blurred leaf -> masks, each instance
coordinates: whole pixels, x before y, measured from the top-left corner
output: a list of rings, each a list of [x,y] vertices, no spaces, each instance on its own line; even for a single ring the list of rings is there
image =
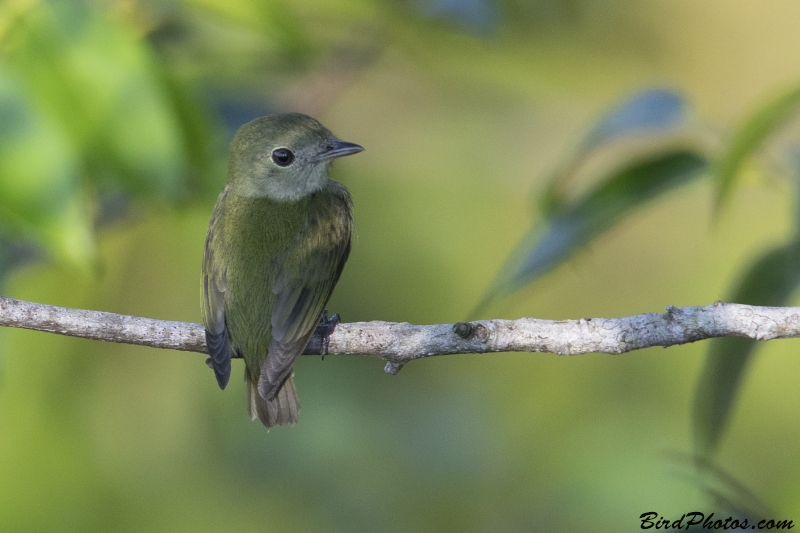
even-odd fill
[[[98,11],[91,11],[80,2],[40,3],[25,15],[15,29],[8,63],[25,81],[32,100],[58,124],[66,136],[73,140],[90,178],[97,182],[120,181],[130,192],[173,200],[185,194],[186,150],[162,74],[146,43],[130,30]]]
[[[222,18],[239,32],[245,29],[249,29],[270,41],[282,57],[290,61],[298,63],[305,63],[311,51],[311,46],[304,32],[302,22],[293,3],[279,0],[268,2],[254,2],[250,0],[190,0],[186,2],[213,13],[214,18]]]
[[[685,100],[682,95],[667,89],[651,89],[637,93],[617,106],[605,115],[586,136],[581,147],[584,153],[593,150],[602,144],[612,141],[617,138],[640,133],[645,130],[661,130],[679,125],[685,120],[687,112]]]
[[[44,239],[55,244],[49,252],[54,252],[56,256],[84,269],[96,267],[96,256],[94,228],[95,210],[92,202],[79,192],[66,198],[65,206],[58,219],[51,219],[43,228]]]
[[[0,189],[0,206],[4,225],[41,244],[47,255],[87,267],[94,256],[94,199],[104,190],[173,202],[186,198],[190,190],[209,189],[210,173],[217,171],[216,126],[206,118],[198,98],[154,55],[146,41],[123,22],[82,2],[32,3],[5,27],[4,55],[0,64]]]
[[[574,205],[563,209],[551,215],[545,228],[533,228],[518,246],[473,314],[479,314],[497,299],[507,296],[551,270],[567,259],[576,251],[650,200],[688,182],[707,168],[707,159],[701,154],[686,147],[642,158],[629,164],[606,177],[599,186]]]
[[[717,193],[716,206],[718,211],[722,208],[732,192],[737,180],[741,166],[762,144],[768,136],[774,132],[790,118],[794,115],[800,103],[800,87],[795,87],[760,108],[747,119],[742,127],[738,129],[727,150],[715,165],[715,173],[717,181]]]
[[[747,518],[749,523],[756,522],[761,519],[777,516],[777,513],[764,502],[750,489],[708,458],[700,456],[692,456],[681,453],[675,453],[670,455],[675,464],[690,469],[685,474],[691,484],[704,493],[711,499],[715,512],[723,512],[739,519]]]
[[[92,235],[92,212],[80,191],[80,164],[75,155],[73,146],[54,124],[36,111],[26,97],[20,84],[7,72],[0,69],[0,139],[0,222],[18,239],[33,238],[43,244],[48,253],[58,259],[80,266],[88,266],[94,257],[94,243]]]
[[[208,196],[217,194],[220,186],[219,178],[226,175],[226,142],[221,133],[223,129],[210,118],[210,114],[193,88],[181,80],[166,67],[163,70],[163,83],[168,92],[175,119],[185,146],[188,170],[188,180],[191,191]]]
[[[606,144],[611,143],[622,138],[649,133],[663,134],[664,131],[678,126],[685,122],[688,113],[684,97],[676,92],[667,89],[660,88],[641,91],[624,100],[603,116],[581,141],[577,149],[556,172],[544,196],[545,210],[549,212],[558,208],[564,203],[568,182],[578,169],[594,151]]]
[[[0,280],[4,279],[9,272],[16,267],[27,262],[40,259],[40,248],[32,241],[20,241],[19,238],[0,233]]]
[[[755,352],[756,340],[748,338],[725,337],[711,340],[705,365],[698,383],[693,410],[694,448],[699,455],[710,456],[716,452],[727,425],[745,370]],[[777,248],[765,254],[748,269],[732,295],[730,301],[751,305],[784,306],[800,282],[800,242],[794,242],[788,245]]]
[[[466,30],[478,33],[488,33],[497,28],[499,21],[499,15],[497,7],[493,1],[489,0],[416,0],[414,3],[419,12],[426,17],[451,20]]]

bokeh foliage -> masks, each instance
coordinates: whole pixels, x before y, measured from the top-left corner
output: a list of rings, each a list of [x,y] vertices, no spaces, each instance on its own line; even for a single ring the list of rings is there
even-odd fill
[[[776,305],[790,303],[797,280],[792,181],[773,179],[796,169],[794,118],[800,73],[794,9],[718,2],[711,17],[709,4],[547,0],[373,1],[125,0],[85,1],[7,0],[0,4],[0,263],[7,295],[34,301],[199,322],[199,268],[208,216],[225,174],[225,143],[240,124],[268,111],[295,110],[313,114],[343,138],[365,145],[368,151],[333,168],[355,197],[358,240],[330,307],[348,320],[461,321],[485,294],[483,316],[563,318],[633,314],[671,305],[705,304],[717,299]],[[615,356],[457,356],[410,364],[396,377],[385,376],[379,361],[341,357],[300,360],[296,374],[303,407],[299,426],[266,431],[246,419],[242,382],[220,393],[201,357],[17,331],[3,331],[0,356],[0,530],[113,531],[446,531],[617,530],[638,528],[637,516],[652,509],[674,518],[696,508],[799,515],[797,360],[793,343],[770,343],[754,365],[755,342],[730,340]],[[691,464],[700,481],[685,481],[667,450],[704,456]],[[752,503],[756,494],[777,512]]]
[[[717,210],[723,208],[739,177],[744,163],[787,122],[797,114],[800,89],[794,89],[762,105],[735,130],[729,146],[715,150],[696,125],[687,125],[685,105],[680,95],[662,89],[642,92],[621,103],[600,120],[586,135],[577,149],[551,179],[543,198],[547,222],[545,231],[535,226],[519,244],[484,297],[476,312],[480,312],[499,297],[507,296],[539,278],[568,259],[578,250],[652,200],[710,171],[717,184]],[[708,460],[718,449],[747,366],[756,348],[755,339],[722,338],[710,341],[706,365],[698,383],[693,414],[694,448],[699,457]],[[799,232],[789,242],[766,252],[749,267],[735,286],[728,301],[753,305],[776,306],[786,305],[800,282]],[[569,181],[593,153],[626,137],[635,138],[649,133],[653,138],[644,155],[619,154],[610,174],[599,177],[599,184],[577,201],[566,201]],[[791,181],[798,190],[794,195],[800,199],[800,182],[796,166],[797,140],[793,138],[779,143]],[[685,128],[682,142],[676,142],[676,128]],[[800,204],[793,207],[800,212]]]

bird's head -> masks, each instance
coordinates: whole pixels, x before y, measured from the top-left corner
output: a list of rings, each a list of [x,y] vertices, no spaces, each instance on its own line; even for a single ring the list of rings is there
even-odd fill
[[[328,178],[328,168],[333,159],[363,151],[361,146],[338,139],[315,119],[299,113],[269,115],[256,119],[242,126],[236,134],[231,144],[229,182],[238,193],[249,196],[259,196],[281,201],[295,201],[322,188]]]

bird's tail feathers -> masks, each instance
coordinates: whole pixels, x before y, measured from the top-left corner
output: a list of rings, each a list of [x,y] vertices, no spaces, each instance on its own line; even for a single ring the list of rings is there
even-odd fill
[[[276,425],[294,424],[297,422],[300,405],[292,374],[285,381],[273,400],[267,401],[259,394],[258,389],[246,374],[246,381],[249,400],[248,412],[252,420],[259,419],[266,428]]]

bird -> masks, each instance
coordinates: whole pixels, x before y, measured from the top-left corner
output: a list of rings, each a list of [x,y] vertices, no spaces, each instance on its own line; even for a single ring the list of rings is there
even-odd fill
[[[352,201],[348,188],[329,177],[329,167],[335,159],[364,151],[362,146],[339,139],[315,119],[298,112],[263,116],[241,126],[231,142],[227,182],[218,197],[210,219],[202,266],[203,320],[210,365],[221,389],[225,389],[230,379],[232,357],[244,359],[249,416],[267,427],[296,423],[300,406],[293,375],[293,365],[319,327],[329,334],[339,317],[327,320],[326,306],[350,253],[353,230]]]

